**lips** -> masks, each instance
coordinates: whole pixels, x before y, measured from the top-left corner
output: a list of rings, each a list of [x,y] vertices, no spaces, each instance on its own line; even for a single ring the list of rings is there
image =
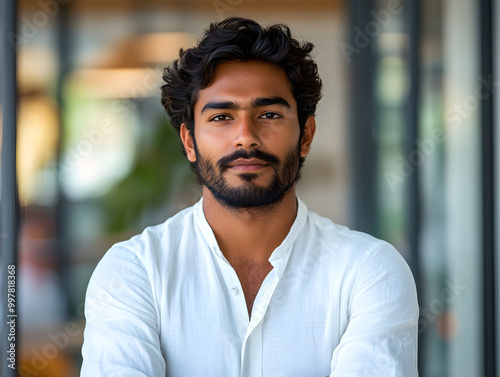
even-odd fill
[[[255,171],[261,169],[270,165],[270,164],[259,159],[254,158],[250,159],[244,159],[240,158],[229,164],[228,167],[232,169],[232,170],[248,172],[249,171]]]

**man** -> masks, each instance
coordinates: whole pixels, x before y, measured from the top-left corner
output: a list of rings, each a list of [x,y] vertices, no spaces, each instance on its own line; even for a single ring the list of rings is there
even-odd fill
[[[287,27],[275,25],[265,29],[250,19],[232,18],[210,26],[197,46],[180,53],[180,58],[165,70],[162,102],[171,118],[172,125],[179,131],[186,155],[203,186],[203,197],[198,203],[157,226],[147,228],[142,234],[112,247],[97,266],[89,284],[86,303],[87,324],[84,336],[82,376],[249,376],[312,376],[416,376],[416,347],[418,308],[412,275],[403,259],[393,247],[382,241],[338,225],[312,212],[296,197],[295,188],[303,161],[309,152],[316,128],[314,114],[321,95],[321,81],[311,56],[312,44],[295,41]]]

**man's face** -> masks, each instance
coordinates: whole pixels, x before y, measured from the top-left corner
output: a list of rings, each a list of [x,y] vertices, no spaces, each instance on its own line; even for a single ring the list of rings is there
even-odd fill
[[[219,202],[230,207],[242,208],[268,205],[279,201],[297,180],[299,172],[299,159],[307,154],[310,149],[303,147],[299,139],[300,131],[297,113],[297,106],[284,70],[278,66],[267,63],[254,61],[249,63],[236,62],[222,63],[217,66],[212,84],[199,92],[198,99],[194,107],[194,139],[184,130],[181,134],[189,159],[195,166],[199,178]]]

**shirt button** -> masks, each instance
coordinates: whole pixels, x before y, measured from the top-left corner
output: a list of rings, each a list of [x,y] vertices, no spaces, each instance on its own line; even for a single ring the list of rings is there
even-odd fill
[[[235,295],[237,295],[239,291],[237,287],[235,286],[231,288],[232,293]]]

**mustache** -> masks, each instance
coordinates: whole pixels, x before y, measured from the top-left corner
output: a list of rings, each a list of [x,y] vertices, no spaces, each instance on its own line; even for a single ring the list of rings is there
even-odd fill
[[[256,158],[268,163],[271,165],[275,166],[279,165],[279,160],[276,156],[262,151],[257,149],[249,151],[243,150],[238,150],[230,155],[221,158],[217,163],[220,169],[223,170],[227,168],[227,165],[236,160],[241,158],[246,159]]]

